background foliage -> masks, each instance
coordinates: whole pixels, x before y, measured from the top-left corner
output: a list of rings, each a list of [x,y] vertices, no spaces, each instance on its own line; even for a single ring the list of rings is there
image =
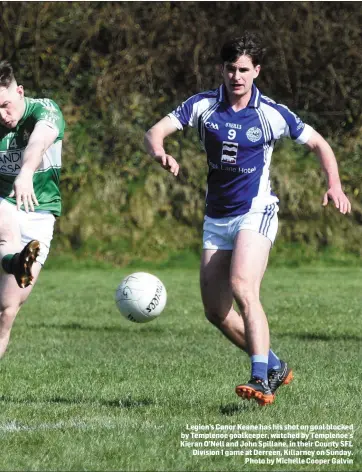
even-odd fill
[[[200,250],[206,171],[205,157],[192,130],[169,137],[166,150],[180,160],[181,172],[177,180],[167,174],[148,158],[143,147],[143,136],[146,130],[186,98],[204,89],[217,87],[220,81],[218,54],[222,42],[246,29],[262,31],[268,51],[262,73],[256,83],[263,93],[289,106],[306,121],[327,137],[337,153],[343,184],[355,207],[352,216],[342,217],[332,208],[322,209],[321,201],[326,184],[315,158],[302,147],[287,141],[278,144],[273,157],[273,185],[281,201],[281,224],[277,248],[299,246],[321,251],[329,247],[361,255],[362,217],[361,195],[362,89],[362,10],[359,2],[0,2],[0,56],[12,62],[19,82],[23,84],[28,95],[54,98],[61,106],[67,122],[62,183],[64,214],[57,226],[56,247],[118,263],[126,263],[138,258],[152,260],[184,250]]]

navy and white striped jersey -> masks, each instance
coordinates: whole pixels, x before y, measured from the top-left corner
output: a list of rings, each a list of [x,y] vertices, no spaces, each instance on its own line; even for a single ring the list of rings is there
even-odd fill
[[[207,160],[209,168],[207,180],[206,215],[213,218],[242,215],[251,210],[264,210],[266,206],[280,201],[271,190],[270,179],[270,166],[272,153],[276,139],[289,137],[301,144],[307,143],[313,129],[302,122],[300,118],[285,106],[277,103],[261,94],[253,83],[251,98],[247,107],[237,112],[233,110],[227,99],[224,84],[217,89],[200,93],[193,96],[168,115],[177,128],[181,130],[187,125],[198,129],[199,137],[207,156]]]

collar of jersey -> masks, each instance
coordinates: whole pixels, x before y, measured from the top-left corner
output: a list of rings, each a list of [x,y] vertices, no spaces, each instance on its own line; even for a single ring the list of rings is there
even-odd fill
[[[251,97],[247,106],[247,108],[258,108],[260,105],[260,96],[261,96],[260,92],[254,83],[252,86],[252,93]],[[225,86],[223,83],[219,88],[219,97],[218,101],[228,103],[227,99],[226,98],[226,91]]]

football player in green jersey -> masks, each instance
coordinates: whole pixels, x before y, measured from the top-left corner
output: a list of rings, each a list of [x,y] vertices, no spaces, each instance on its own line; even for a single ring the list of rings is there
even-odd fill
[[[49,99],[34,99],[25,97],[23,87],[16,82],[12,67],[7,61],[0,61],[0,261],[0,359],[4,354],[8,344],[12,325],[19,310],[30,294],[48,254],[52,238],[55,219],[61,212],[61,199],[59,187],[61,160],[61,150],[65,124],[62,114],[56,103]]]

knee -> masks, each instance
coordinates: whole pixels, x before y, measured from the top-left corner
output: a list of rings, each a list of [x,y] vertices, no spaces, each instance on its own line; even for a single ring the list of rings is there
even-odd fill
[[[214,325],[214,326],[219,327],[221,326],[224,318],[221,314],[213,310],[209,310],[205,309],[205,316],[208,321]]]
[[[0,312],[0,332],[6,332],[10,330],[12,326],[18,312],[20,308],[20,306],[9,306],[5,308]]]
[[[238,303],[244,309],[251,305],[255,301],[259,300],[259,290],[257,286],[252,282],[246,278],[241,276],[236,275],[232,276],[230,281],[232,290],[233,296]]]

